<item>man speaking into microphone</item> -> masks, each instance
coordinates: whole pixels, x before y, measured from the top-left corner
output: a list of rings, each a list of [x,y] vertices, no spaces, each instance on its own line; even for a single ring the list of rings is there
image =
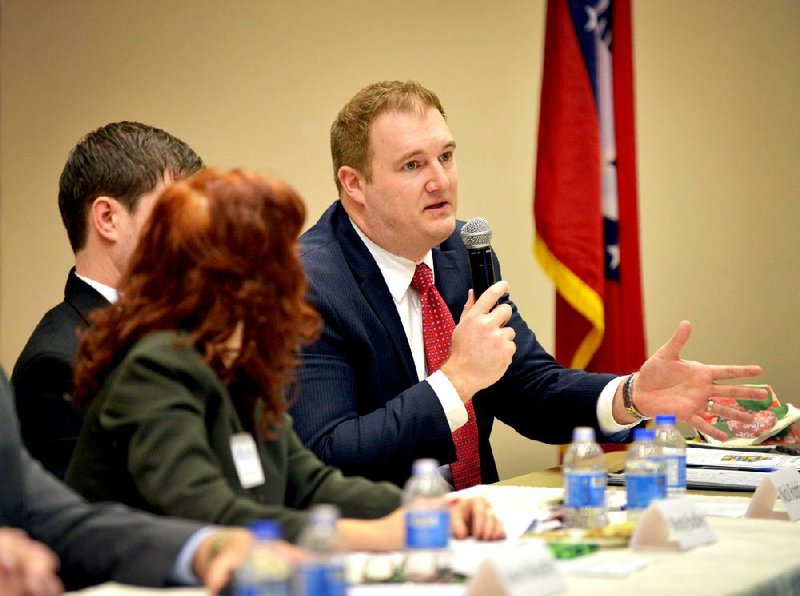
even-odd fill
[[[297,433],[320,458],[350,474],[403,484],[410,475],[413,460],[424,457],[439,459],[442,474],[456,490],[499,479],[489,440],[495,417],[526,437],[554,444],[569,442],[574,426],[592,426],[601,441],[626,441],[631,427],[658,413],[671,413],[713,437],[725,438],[699,416],[711,402],[715,413],[745,422],[752,416],[712,402],[716,397],[763,398],[763,389],[713,384],[715,380],[757,376],[762,370],[756,366],[712,366],[680,360],[680,350],[689,337],[689,323],[682,323],[667,343],[643,364],[638,374],[622,377],[563,368],[544,350],[511,301],[505,280],[492,284],[476,299],[471,270],[477,274],[476,290],[501,277],[499,263],[488,249],[492,272],[471,257],[461,237],[463,223],[456,220],[458,177],[455,156],[456,146],[437,95],[416,82],[385,81],[366,86],[345,104],[331,127],[331,148],[338,199],[301,238],[301,254],[307,273],[310,299],[324,318],[322,337],[302,352],[292,412]]]

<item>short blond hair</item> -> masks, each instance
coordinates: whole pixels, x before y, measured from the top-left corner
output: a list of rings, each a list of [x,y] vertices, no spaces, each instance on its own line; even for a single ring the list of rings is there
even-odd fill
[[[338,170],[345,165],[360,171],[369,183],[372,175],[370,162],[372,156],[369,140],[371,126],[377,116],[384,112],[392,110],[403,111],[423,111],[428,108],[435,108],[446,118],[441,102],[435,93],[415,81],[380,81],[367,86],[360,90],[345,104],[332,124],[330,132],[330,140],[334,174],[337,189],[341,194],[341,185],[338,178]]]

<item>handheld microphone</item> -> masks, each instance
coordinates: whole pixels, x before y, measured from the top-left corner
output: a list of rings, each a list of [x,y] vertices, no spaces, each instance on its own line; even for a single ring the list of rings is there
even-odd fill
[[[492,234],[491,226],[484,218],[474,218],[464,224],[460,232],[461,238],[468,252],[475,299],[477,300],[483,292],[497,281],[493,263],[493,252],[490,245]]]

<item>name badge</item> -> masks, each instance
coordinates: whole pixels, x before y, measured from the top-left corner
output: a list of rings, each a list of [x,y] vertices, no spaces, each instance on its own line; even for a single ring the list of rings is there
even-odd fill
[[[231,451],[239,480],[242,487],[246,489],[261,485],[265,483],[265,478],[255,441],[249,433],[237,433],[230,438]]]
[[[686,498],[681,499],[659,500],[653,502],[642,515],[632,537],[630,546],[634,549],[675,549],[686,550],[704,544],[716,542],[716,537],[698,507],[690,500]]]
[[[754,493],[745,516],[750,518],[787,519],[794,521],[800,520],[800,475],[795,468],[784,468],[768,474],[764,477]],[[774,506],[779,496],[785,505],[786,513],[774,512]]]

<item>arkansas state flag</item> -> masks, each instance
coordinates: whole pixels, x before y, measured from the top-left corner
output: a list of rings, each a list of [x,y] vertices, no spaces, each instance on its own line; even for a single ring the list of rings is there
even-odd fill
[[[556,360],[569,367],[624,374],[637,370],[646,359],[640,276],[634,118],[631,18],[630,0],[548,0],[534,205],[536,236],[534,250],[537,260],[556,286]]]

